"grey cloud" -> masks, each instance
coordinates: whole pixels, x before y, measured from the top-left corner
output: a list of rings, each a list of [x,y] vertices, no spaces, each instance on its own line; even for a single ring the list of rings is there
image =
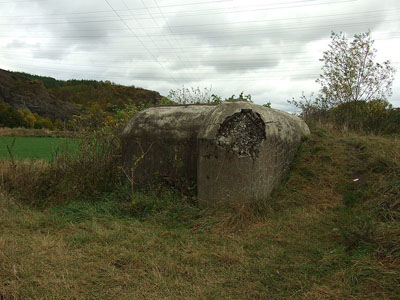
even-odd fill
[[[189,68],[210,67],[218,72],[226,74],[226,73],[245,72],[251,70],[267,69],[278,65],[281,55],[274,49],[269,49],[245,47],[232,47],[227,49],[223,49],[220,51],[211,51],[198,55],[191,54],[189,61],[187,56],[182,58],[185,61],[175,60],[172,66],[173,69],[180,70]]]
[[[61,60],[70,53],[68,48],[60,49],[45,49],[37,48],[32,50],[32,56],[33,58],[44,59],[57,60]]]
[[[6,44],[5,48],[10,49],[23,49],[30,46],[29,45],[29,44],[23,41],[13,39],[12,41]]]
[[[379,25],[384,19],[385,13],[381,11],[383,7],[375,1],[369,9],[374,8],[371,13],[364,16],[359,13],[367,10],[365,3],[355,5],[350,9],[343,12],[343,8],[339,9],[337,5],[331,5],[332,9],[326,10],[327,6],[316,7],[316,9],[304,11],[290,10],[288,14],[278,14],[266,17],[262,13],[260,17],[243,20],[225,16],[221,18],[217,18],[212,15],[206,16],[196,16],[189,18],[185,18],[185,12],[183,11],[170,18],[165,26],[164,31],[166,33],[172,29],[174,34],[181,35],[184,40],[192,41],[193,39],[197,39],[206,43],[215,45],[220,43],[225,44],[228,42],[259,43],[268,40],[276,43],[286,42],[286,40],[307,42],[320,39],[330,35],[331,30],[340,31],[344,29],[349,30],[349,22],[351,27],[354,27],[356,32],[368,28],[372,29]],[[317,14],[319,10],[322,14]]]
[[[273,107],[292,110],[285,100],[301,95],[302,90],[308,92],[319,89],[314,82],[315,74],[320,73],[318,61],[319,55],[309,47],[315,42],[327,44],[331,30],[345,32],[349,34],[378,28],[389,36],[398,30],[395,21],[386,22],[397,17],[381,10],[399,8],[398,0],[367,0],[338,3],[334,1],[315,1],[315,3],[333,3],[329,5],[318,5],[284,9],[256,10],[263,7],[286,6],[278,1],[250,0],[237,0],[232,4],[240,7],[234,8],[226,4],[186,5],[163,8],[164,14],[160,14],[153,1],[123,0],[132,11],[128,11],[121,0],[108,0],[132,29],[131,33],[105,2],[96,0],[59,0],[54,1],[32,1],[31,5],[23,4],[10,5],[8,11],[3,11],[0,15],[37,15],[37,17],[15,19],[5,18],[0,23],[64,23],[56,24],[0,27],[2,34],[9,34],[10,38],[0,38],[0,51],[7,53],[15,52],[16,59],[0,58],[4,65],[26,66],[26,71],[65,79],[69,77],[102,79],[121,83],[138,85],[168,94],[168,89],[186,86],[213,86],[213,92],[224,97],[243,92],[252,94],[254,102],[261,104],[272,100]],[[394,86],[393,102],[400,106],[400,89],[398,79]],[[255,10],[245,13],[205,14],[210,11]],[[390,50],[388,59],[400,61],[398,54]],[[33,58],[33,62],[21,64],[17,57]],[[158,0],[160,6],[178,4],[171,0],[165,1]],[[34,35],[51,37],[47,39],[34,39]],[[102,13],[80,14],[80,12],[101,11]],[[51,68],[48,59],[57,60]],[[97,22],[108,19],[116,22]],[[17,38],[21,34],[30,38]],[[393,50],[397,46],[393,40]],[[182,0],[178,3],[187,3]],[[340,16],[336,14],[349,14]],[[29,65],[35,64],[36,68]]]

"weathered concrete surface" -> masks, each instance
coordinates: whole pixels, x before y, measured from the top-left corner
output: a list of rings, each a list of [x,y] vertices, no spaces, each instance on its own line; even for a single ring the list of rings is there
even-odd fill
[[[196,105],[156,107],[145,110],[134,116],[123,131],[123,151],[124,167],[127,171],[134,167],[134,182],[141,186],[150,185],[160,181],[184,190],[196,187],[197,198],[203,204],[224,201],[234,202],[267,197],[279,183],[286,172],[302,137],[309,134],[308,126],[300,119],[287,113],[246,102],[226,102],[219,105]]]
[[[269,196],[272,190],[279,184],[295,154],[302,137],[309,134],[309,130],[306,124],[299,118],[284,112],[256,105],[246,102],[238,102],[234,103],[224,103],[214,110],[198,134],[199,148],[197,185],[199,202],[234,201],[245,201],[251,199],[257,199]],[[222,128],[231,120],[228,130]],[[223,144],[220,136],[223,131],[227,137],[222,138]],[[231,119],[236,115],[236,120]]]
[[[188,105],[186,106],[165,106],[149,108],[135,115],[130,121],[124,130],[122,135],[124,168],[128,171],[134,166],[134,182],[140,186],[150,185],[161,182],[185,191],[189,188],[195,187],[197,179],[197,160],[198,156],[197,143],[197,136],[207,115],[208,115],[214,110],[216,106],[203,105]]]

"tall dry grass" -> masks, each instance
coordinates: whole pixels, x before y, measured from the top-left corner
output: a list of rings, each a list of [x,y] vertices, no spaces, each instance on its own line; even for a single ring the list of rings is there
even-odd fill
[[[176,194],[160,194],[156,191],[149,195],[138,193],[135,205],[112,198],[102,199],[75,191],[76,199],[67,203],[55,204],[45,210],[15,205],[19,200],[0,196],[0,283],[0,298],[11,299],[167,299],[336,299],[399,299],[400,241],[399,205],[400,185],[400,140],[392,138],[356,134],[350,131],[340,133],[323,128],[312,128],[312,135],[302,146],[284,183],[266,201],[233,208],[220,207],[203,211]],[[95,161],[93,157],[116,159],[112,154],[100,155],[101,151],[90,159],[81,158],[76,161],[84,165],[78,169],[74,164],[59,162],[60,179],[84,169]],[[79,183],[79,179],[66,177],[71,183],[61,182],[59,188]],[[95,169],[89,169],[87,179],[94,175]],[[82,154],[93,148],[86,145]]]
[[[120,146],[118,137],[113,131],[103,130],[90,134],[84,133],[79,139],[78,150],[70,152],[66,151],[58,153],[48,162],[34,160],[18,161],[14,160],[11,152],[11,159],[7,161],[0,161],[1,173],[0,184],[3,189],[8,191],[17,195],[20,200],[33,205],[41,205],[51,203],[55,203],[72,200],[86,199],[90,198],[95,199],[104,193],[113,191],[122,181],[122,173],[120,167]]]
[[[32,190],[36,186],[38,178],[49,168],[49,163],[41,160],[25,160],[21,161],[9,160],[0,160],[0,188],[12,192],[16,193],[20,195],[29,195]],[[33,197],[32,199],[26,199],[30,202],[33,201]]]
[[[70,131],[52,131],[48,129],[43,129],[21,128],[14,128],[0,127],[0,136],[13,137],[75,137],[77,133]]]

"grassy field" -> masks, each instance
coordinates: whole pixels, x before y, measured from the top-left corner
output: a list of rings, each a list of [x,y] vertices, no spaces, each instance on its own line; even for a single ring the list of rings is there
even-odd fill
[[[40,209],[27,206],[5,192],[0,193],[0,299],[211,299],[264,299],[400,299],[400,143],[399,139],[349,134],[336,134],[317,128],[303,145],[284,184],[268,200],[241,206],[234,209],[202,209],[174,193],[137,193],[135,204],[121,192],[95,199],[90,199],[49,206]]]
[[[77,148],[77,143],[73,139],[65,138],[43,137],[12,137],[0,136],[0,159],[10,159],[10,154],[7,148],[7,145],[10,150],[13,157],[17,160],[29,159],[33,159],[48,160],[52,158],[55,153],[64,150],[71,151]]]

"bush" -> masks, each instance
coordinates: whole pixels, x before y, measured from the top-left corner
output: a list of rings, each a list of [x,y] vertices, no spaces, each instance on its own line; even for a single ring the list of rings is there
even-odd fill
[[[331,124],[338,129],[346,128],[352,130],[366,133],[383,134],[393,134],[400,131],[400,110],[394,109],[390,103],[384,100],[373,100],[368,102],[364,101],[354,101],[343,103],[333,107],[327,106],[324,102],[317,98],[313,98],[313,95],[307,97],[303,94],[299,101],[293,100],[288,102],[301,110],[300,114],[308,124],[314,125],[316,123]]]
[[[40,129],[44,128],[53,130],[54,126],[51,120],[46,118],[42,117],[35,113],[33,114],[27,110],[20,110],[8,105],[0,104],[0,127],[6,127],[13,128],[20,127]]]
[[[127,182],[121,168],[121,147],[119,135],[128,120],[140,109],[133,105],[117,112],[116,116],[100,129],[93,129],[93,123],[85,127],[80,127],[80,131],[76,137],[79,141],[78,149],[73,152],[67,152],[55,153],[53,158],[49,163],[37,168],[34,161],[21,163],[13,160],[7,168],[7,175],[3,171],[1,184],[6,190],[15,192],[19,198],[27,203],[40,206],[49,203],[83,199],[99,199],[118,189]]]
[[[25,121],[24,123],[23,117],[17,110],[10,106],[6,105],[0,104],[0,124],[5,127],[13,128],[18,127],[24,127],[25,125]]]
[[[361,101],[356,101],[345,103],[333,108],[328,111],[330,121],[338,126],[346,126],[350,129],[371,133],[380,134],[389,134],[397,132],[400,128],[400,112],[393,109],[387,101],[378,100],[374,100],[369,102]]]
[[[78,150],[71,152],[63,152],[59,154],[55,154],[51,162],[40,164],[40,168],[38,168],[38,162],[34,161],[18,162],[8,162],[8,167],[2,166],[2,187],[11,192],[26,203],[36,206],[40,206],[50,203],[66,202],[70,200],[89,199],[97,199],[105,193],[112,192],[122,181],[122,177],[120,167],[120,146],[118,137],[113,130],[107,129],[89,134],[81,134]]]

